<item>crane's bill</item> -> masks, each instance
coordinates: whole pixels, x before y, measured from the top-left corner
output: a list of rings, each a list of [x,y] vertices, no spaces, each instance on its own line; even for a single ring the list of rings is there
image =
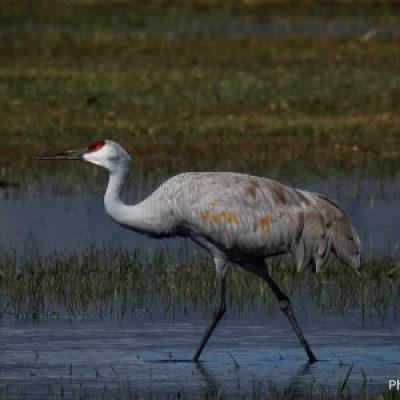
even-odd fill
[[[40,155],[35,158],[38,160],[81,160],[87,149],[82,149],[78,150],[74,150],[70,151],[62,152],[52,155]]]

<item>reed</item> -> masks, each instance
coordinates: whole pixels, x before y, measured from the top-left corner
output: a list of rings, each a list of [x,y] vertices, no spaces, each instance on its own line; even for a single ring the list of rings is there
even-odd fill
[[[59,253],[47,257],[33,256],[21,261],[17,268],[15,255],[3,252],[0,259],[1,316],[22,319],[37,319],[68,316],[72,317],[89,316],[122,318],[134,314],[137,309],[145,309],[148,313],[171,315],[197,309],[205,313],[211,312],[216,291],[215,282],[215,270],[210,257],[199,255],[179,261],[174,260],[167,251],[155,252],[153,256],[144,256],[138,251],[132,256],[119,249],[114,248],[98,249],[92,248],[83,253],[65,256]],[[356,279],[348,268],[334,261],[318,275],[307,273],[296,273],[292,260],[269,260],[270,273],[286,293],[290,294],[294,304],[304,312],[329,313],[355,313],[362,316],[377,315],[383,318],[398,312],[397,307],[400,291],[400,265],[397,259],[390,257],[370,257],[363,261],[362,277]],[[230,311],[240,315],[252,310],[265,309],[272,314],[279,311],[274,297],[262,281],[238,268],[234,268],[228,281],[227,297]]]

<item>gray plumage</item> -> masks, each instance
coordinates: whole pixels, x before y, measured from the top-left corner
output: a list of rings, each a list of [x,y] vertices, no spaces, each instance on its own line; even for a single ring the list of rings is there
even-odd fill
[[[295,257],[298,272],[312,265],[317,273],[324,267],[331,253],[353,269],[358,277],[360,270],[360,241],[348,215],[333,201],[322,195],[292,188],[275,181],[264,178],[229,172],[193,172],[180,174],[166,181],[146,199],[135,205],[126,205],[121,200],[120,194],[131,167],[131,159],[124,149],[116,143],[108,140],[93,143],[86,149],[62,153],[52,156],[40,156],[39,159],[81,159],[105,167],[109,172],[109,182],[104,199],[105,208],[110,217],[124,227],[152,237],[164,237],[179,236],[188,237],[211,253],[214,259],[219,279],[219,298],[211,325],[206,332],[194,356],[197,361],[205,345],[226,309],[225,294],[225,281],[230,264],[234,263],[264,279],[272,289],[278,300],[281,308],[288,317],[311,362],[316,360],[297,323],[289,300],[270,277],[264,262],[267,257],[290,253]]]
[[[334,202],[321,195],[291,188],[274,181],[263,178],[228,172],[209,172],[205,173],[184,173],[167,180],[145,201],[151,203],[154,208],[161,208],[164,214],[159,216],[164,222],[157,225],[157,235],[172,235],[187,236],[212,252],[222,252],[229,261],[241,265],[242,261],[249,261],[256,257],[267,257],[290,252],[295,256],[299,272],[313,263],[317,272],[326,264],[329,255],[332,251],[340,260],[350,265],[358,275],[360,264],[360,242],[347,214]],[[170,222],[165,226],[165,221]]]

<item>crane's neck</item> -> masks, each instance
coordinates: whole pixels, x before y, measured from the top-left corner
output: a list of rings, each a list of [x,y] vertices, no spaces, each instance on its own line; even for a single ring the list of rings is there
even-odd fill
[[[121,198],[121,194],[122,190],[130,171],[131,167],[130,163],[120,164],[120,165],[109,173],[109,180],[107,189],[104,198],[104,203],[105,209],[108,215],[119,224],[129,229],[151,236],[164,236],[161,216],[154,202],[149,199],[147,199],[135,205],[128,205],[123,202]]]
[[[130,171],[130,164],[123,164],[119,167],[109,172],[109,180],[108,184],[104,198],[104,205],[107,213],[114,219],[118,220],[122,216],[127,205],[122,202],[121,195],[122,190]]]

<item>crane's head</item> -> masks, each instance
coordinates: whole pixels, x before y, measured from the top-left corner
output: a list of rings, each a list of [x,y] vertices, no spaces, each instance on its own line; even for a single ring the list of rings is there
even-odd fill
[[[130,166],[131,162],[131,159],[128,153],[116,142],[109,140],[104,140],[91,143],[87,148],[67,151],[51,155],[40,155],[35,158],[39,160],[83,160],[103,167],[112,172],[118,169],[122,166]]]

